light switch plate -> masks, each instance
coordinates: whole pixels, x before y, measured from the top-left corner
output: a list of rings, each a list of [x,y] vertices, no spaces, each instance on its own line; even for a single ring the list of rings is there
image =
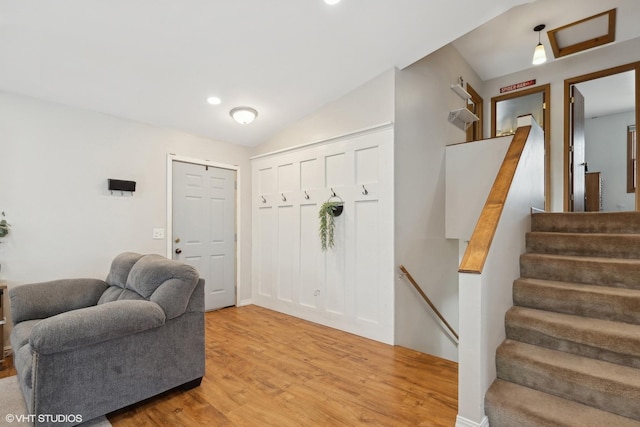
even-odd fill
[[[154,228],[153,231],[153,239],[164,239],[165,235],[165,230],[162,228]]]

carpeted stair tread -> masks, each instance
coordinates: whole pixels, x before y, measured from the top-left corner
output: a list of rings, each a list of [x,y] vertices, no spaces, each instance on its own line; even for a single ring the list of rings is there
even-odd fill
[[[635,288],[640,289],[640,260],[636,259],[608,258],[539,254],[525,253],[520,256],[521,277],[601,285],[616,287]]]
[[[520,256],[520,276],[513,284],[513,306],[505,315],[506,340],[496,350],[496,364],[497,378],[485,395],[485,410],[492,427],[531,426],[640,426],[640,212],[580,213],[534,213],[531,217],[531,231],[526,236],[526,253]]]
[[[592,359],[507,339],[498,348],[496,354],[496,364],[498,378],[528,387],[560,397],[640,421],[640,370],[607,362]]]
[[[640,291],[635,289],[617,288],[605,286],[589,285],[575,283],[526,278],[520,278],[514,281],[513,292],[514,305],[595,318],[636,324],[640,324]]]
[[[621,258],[640,258],[640,234],[620,234],[586,233],[542,232],[529,232],[526,236],[526,249],[528,253],[573,255],[574,256],[600,257]]]
[[[622,365],[640,368],[640,326],[624,323],[551,312],[521,307],[512,307],[507,313],[505,318],[507,338],[527,343]]]
[[[573,232],[580,233],[640,233],[640,212],[634,211],[628,212],[595,212],[573,213],[536,213],[531,215],[531,231]]]
[[[625,427],[640,427],[640,422],[608,412],[512,383],[496,379],[487,392],[485,398],[485,408],[492,427],[602,427],[606,426]]]

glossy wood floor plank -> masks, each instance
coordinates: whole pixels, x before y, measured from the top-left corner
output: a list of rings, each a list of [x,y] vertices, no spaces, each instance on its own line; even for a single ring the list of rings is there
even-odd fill
[[[174,391],[110,415],[109,419],[115,427],[144,426],[330,426],[454,426],[457,413],[457,364],[405,348],[386,345],[255,306],[247,306],[206,313],[206,374],[200,386],[188,391]]]
[[[13,365],[13,357],[8,355],[0,365],[0,379],[3,378],[11,376],[17,375],[17,373]]]
[[[174,392],[109,416],[115,427],[180,425],[243,426],[351,426],[366,425],[389,426],[454,426],[457,412],[457,364],[404,348],[386,345],[255,306],[249,306],[206,313],[206,343],[207,359],[206,374],[200,387],[186,392]]]

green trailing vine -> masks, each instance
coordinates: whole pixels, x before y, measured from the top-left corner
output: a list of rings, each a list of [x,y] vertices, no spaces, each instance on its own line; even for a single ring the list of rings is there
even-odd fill
[[[323,203],[319,211],[319,215],[320,223],[319,232],[321,243],[321,249],[325,251],[334,247],[334,228],[335,222],[334,209],[342,204],[339,202],[328,202],[330,201]]]
[[[1,213],[2,218],[0,221],[0,238],[7,236],[9,232],[11,225],[6,221],[4,212]]]

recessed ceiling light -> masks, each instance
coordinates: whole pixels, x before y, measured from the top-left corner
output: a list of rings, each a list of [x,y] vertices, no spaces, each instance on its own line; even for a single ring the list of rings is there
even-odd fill
[[[329,5],[334,5],[340,2],[342,0],[324,0],[325,3]]]
[[[220,98],[215,96],[211,96],[207,98],[207,102],[212,105],[218,105],[222,102]]]
[[[237,122],[244,125],[249,124],[254,121],[258,114],[256,110],[252,108],[248,107],[236,107],[230,111],[231,117]]]

